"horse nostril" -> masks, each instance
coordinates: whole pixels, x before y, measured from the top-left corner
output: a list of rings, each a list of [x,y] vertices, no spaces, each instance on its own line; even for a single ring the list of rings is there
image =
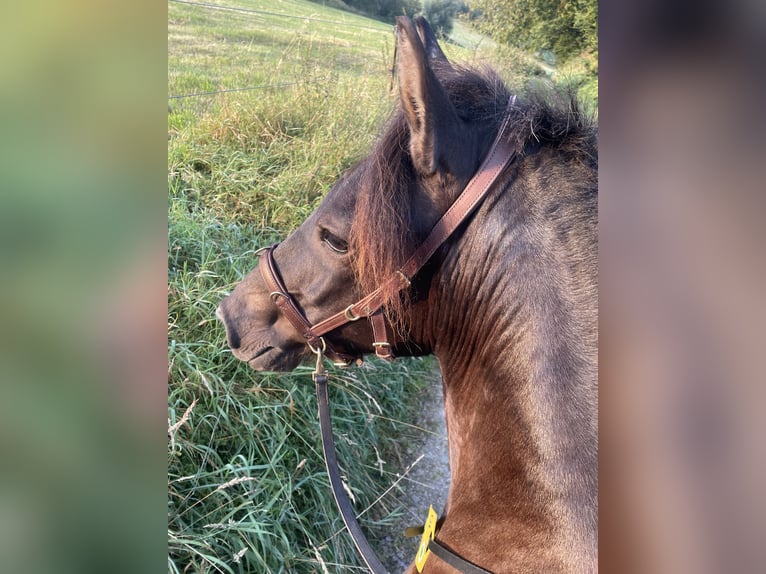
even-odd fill
[[[231,349],[238,349],[241,343],[238,334],[226,319],[221,303],[217,308],[215,312],[216,317],[223,323],[226,333],[227,341]]]

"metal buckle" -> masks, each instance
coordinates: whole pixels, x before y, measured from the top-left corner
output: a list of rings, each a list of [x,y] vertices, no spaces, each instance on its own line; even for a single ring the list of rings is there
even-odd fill
[[[282,297],[289,300],[291,297],[287,294],[280,291],[272,291],[269,296],[273,303],[276,303],[276,298],[281,296]]]
[[[323,364],[324,354],[326,350],[326,342],[324,338],[320,336],[319,340],[321,343],[321,347],[314,348],[308,340],[307,344],[310,350],[317,355],[315,369],[312,373],[312,379],[316,382],[317,377],[326,375],[326,371]]]
[[[380,358],[386,360],[392,360],[396,357],[393,352],[391,344],[387,342],[373,342],[372,344],[375,349],[375,354]]]
[[[364,316],[360,315],[355,315],[351,312],[354,306],[353,304],[347,307],[344,311],[344,316],[347,320],[351,322],[356,321],[362,318]]]

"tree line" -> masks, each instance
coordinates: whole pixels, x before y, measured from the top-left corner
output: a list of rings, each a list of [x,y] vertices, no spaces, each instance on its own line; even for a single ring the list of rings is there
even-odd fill
[[[557,63],[564,63],[574,58],[586,58],[591,61],[591,66],[596,66],[598,55],[598,0],[472,0],[472,15],[479,29],[491,36],[497,42],[533,52],[547,52],[555,56]]]
[[[413,16],[422,15],[428,20],[436,34],[442,37],[447,37],[452,31],[454,19],[459,13],[469,13],[469,5],[463,0],[339,0],[353,10],[387,22],[392,21],[396,16],[403,15]]]
[[[438,35],[446,38],[452,31],[454,18],[461,17],[468,19],[482,32],[493,38],[496,42],[530,52],[552,56],[559,65],[576,58],[583,58],[590,73],[597,76],[598,46],[598,0],[344,0],[336,0],[351,9],[385,21],[392,21],[396,16],[404,14],[411,16],[420,14],[426,17]]]

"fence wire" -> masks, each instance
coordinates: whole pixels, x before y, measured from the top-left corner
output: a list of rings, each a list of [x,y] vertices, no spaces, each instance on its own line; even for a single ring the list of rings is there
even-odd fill
[[[214,95],[237,92],[273,89],[278,89],[307,84],[307,82],[288,82],[290,83],[268,84],[239,88],[226,89],[214,91],[175,95],[168,96],[168,99],[179,99]],[[325,80],[323,81],[319,81],[309,82],[313,84],[327,83],[331,80]]]
[[[254,14],[266,16],[330,24],[351,28],[382,33],[389,33],[382,30],[366,26],[344,22],[305,16],[299,16],[247,8],[213,4],[188,0],[168,0],[172,2],[199,7],[201,8]],[[274,84],[266,84],[193,93],[173,95],[168,95],[168,100],[175,100],[198,97],[212,96],[229,93],[288,88],[308,83],[315,85],[329,82],[331,80],[317,80],[310,82],[289,82]],[[371,74],[360,74],[359,77],[369,77]]]
[[[300,16],[254,9],[213,4],[188,0],[170,0],[168,1],[207,8],[245,13],[250,13],[267,16],[323,23],[332,24],[349,28],[359,29],[381,33],[388,33],[380,29],[341,21],[336,21],[306,16]]]

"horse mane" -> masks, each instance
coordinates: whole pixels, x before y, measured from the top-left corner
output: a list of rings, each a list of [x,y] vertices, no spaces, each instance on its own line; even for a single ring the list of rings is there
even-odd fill
[[[357,284],[363,294],[381,288],[389,318],[394,325],[403,329],[408,299],[407,290],[400,292],[395,283],[388,281],[409,257],[430,229],[419,229],[411,198],[416,175],[409,151],[409,129],[400,104],[387,123],[367,159],[359,186],[354,216],[349,239]],[[572,93],[557,94],[550,89],[529,89],[518,98],[512,112],[509,139],[520,155],[530,141],[539,146],[551,146],[595,169],[597,162],[595,122],[581,111]],[[498,75],[489,66],[480,69],[432,63],[433,69],[460,117],[485,126],[499,126],[506,111],[510,93]]]

